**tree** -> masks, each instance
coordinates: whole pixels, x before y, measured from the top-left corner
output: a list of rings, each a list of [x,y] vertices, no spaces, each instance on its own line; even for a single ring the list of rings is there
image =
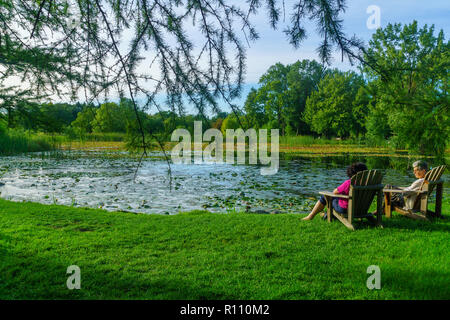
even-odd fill
[[[213,122],[212,127],[212,128],[216,129],[221,130],[221,129],[223,122],[224,119],[220,118],[218,118]]]
[[[56,104],[50,103],[39,105],[39,116],[31,116],[30,119],[34,120],[39,117],[39,124],[40,124],[38,128],[46,132],[59,133],[63,132],[65,128],[69,126],[76,118],[79,111],[81,111],[81,104],[75,104],[73,105],[65,103],[58,103]]]
[[[239,122],[238,121],[236,115],[232,114],[231,114],[225,118],[222,123],[221,127],[221,131],[224,137],[226,136],[226,130],[229,129],[236,129],[240,128]]]
[[[263,127],[268,120],[265,111],[265,107],[263,99],[261,99],[258,93],[259,90],[252,88],[247,96],[244,106],[245,117],[249,127],[254,128],[257,130]]]
[[[264,4],[269,14],[270,26],[276,28],[284,2],[275,0],[253,0],[239,6],[223,0],[160,0],[156,1],[140,0],[135,1],[79,0],[42,0],[38,1],[16,0],[5,0],[0,3],[0,66],[8,71],[1,77],[19,76],[30,86],[46,94],[66,94],[73,97],[83,91],[87,103],[116,91],[121,95],[126,95],[131,99],[142,140],[142,148],[146,145],[147,134],[139,117],[139,107],[136,102],[136,94],[146,97],[142,109],[155,108],[161,112],[162,107],[154,97],[160,92],[167,93],[166,105],[173,111],[183,113],[185,98],[202,113],[207,106],[218,112],[217,98],[221,98],[228,103],[236,116],[238,109],[231,101],[240,94],[244,76],[246,55],[243,41],[254,41],[259,37],[250,20]],[[348,38],[344,35],[340,15],[345,9],[346,0],[298,0],[288,13],[291,19],[291,26],[284,30],[293,46],[298,47],[306,37],[304,22],[308,20],[314,22],[323,41],[318,50],[322,60],[329,63],[333,48],[339,49],[349,60],[360,59],[357,49],[362,45],[356,38]],[[185,27],[192,23],[201,32],[202,38],[195,44]]]
[[[348,137],[352,134],[357,134],[360,130],[361,122],[357,119],[366,112],[360,108],[363,107],[356,98],[361,88],[364,84],[362,77],[353,72],[340,72],[335,70],[324,78],[319,84],[318,91],[313,92],[307,100],[304,115],[304,119],[310,126],[313,131],[327,137],[335,136],[342,137]]]
[[[316,90],[320,81],[325,75],[327,71],[325,67],[319,63],[313,60],[302,60],[290,65],[285,65],[278,63],[270,67],[259,80],[261,86],[258,90],[252,89],[247,98],[244,108],[246,112],[246,116],[254,127],[260,128],[267,123],[269,128],[280,128],[282,135],[291,134],[310,133],[309,127],[303,120],[302,115],[304,111],[307,99],[312,91]]]
[[[82,136],[89,133],[92,133],[93,129],[93,122],[96,116],[96,112],[97,108],[95,106],[91,105],[85,105],[82,111],[79,112],[76,119],[71,123],[71,126],[75,129],[77,134]]]
[[[311,93],[318,90],[318,85],[328,72],[327,68],[314,60],[302,60],[291,65],[287,75],[288,87],[287,95],[290,102],[287,105],[284,114],[288,125],[296,135],[301,134],[308,134],[311,132],[309,127],[303,119],[303,115],[306,105],[307,98],[311,95]]]
[[[382,112],[392,133],[391,140],[399,147],[403,147],[423,153],[438,155],[443,155],[448,142],[450,126],[449,119],[449,103],[448,90],[450,59],[450,43],[446,41],[442,29],[436,37],[434,33],[434,26],[419,28],[415,21],[409,25],[389,24],[386,28],[377,30],[369,44],[369,48],[365,58],[380,67],[377,71],[365,65],[362,69],[368,78],[373,84],[372,94],[376,96],[376,102],[373,106],[371,112],[374,117]],[[374,134],[370,131],[381,127],[375,124],[369,128],[368,134]]]
[[[122,99],[119,105],[113,102],[105,103],[103,104],[97,109],[95,117],[92,123],[92,127],[94,132],[101,132],[105,133],[116,132],[120,132],[125,133],[128,127],[134,119],[134,114],[132,108],[126,100]]]
[[[60,95],[64,92],[74,97],[83,80],[79,69],[73,66],[78,66],[83,57],[73,44],[76,40],[74,36],[63,21],[67,21],[70,17],[67,7],[67,1],[21,1],[8,0],[0,2],[0,109],[19,109],[21,104],[33,101],[38,102],[52,94]],[[63,42],[60,37],[49,37],[49,33],[66,37]],[[87,75],[84,79],[86,84],[89,77]]]
[[[293,107],[288,105],[292,102],[287,94],[288,86],[287,75],[291,66],[286,66],[280,63],[277,63],[269,68],[267,72],[260,78],[259,82],[262,86],[258,90],[257,98],[259,103],[263,103],[265,114],[269,123],[275,124],[274,128],[277,128],[281,130],[281,135],[284,135],[287,123],[284,111]]]
[[[7,125],[6,121],[5,121],[2,119],[0,119],[0,137],[5,136],[7,133]]]

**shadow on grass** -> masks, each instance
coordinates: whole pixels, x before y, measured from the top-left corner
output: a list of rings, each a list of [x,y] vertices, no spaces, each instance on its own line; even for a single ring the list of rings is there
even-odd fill
[[[382,225],[386,228],[391,228],[409,230],[433,231],[450,232],[450,222],[449,218],[445,215],[444,219],[435,218],[428,221],[423,221],[415,220],[405,217],[401,215],[395,215],[389,219],[383,217]]]
[[[394,268],[390,267],[382,270],[381,281],[382,290],[390,291],[392,297],[396,297],[401,299],[404,297],[408,297],[408,299],[428,299],[447,300],[450,296],[450,280],[449,275],[445,271],[441,272],[437,272],[434,270],[416,270],[407,266],[400,268]]]
[[[381,224],[382,224],[383,228],[390,228],[410,230],[433,231],[450,232],[450,219],[448,216],[444,216],[444,218],[433,218],[427,221],[414,220],[398,214],[389,219],[383,216]],[[365,219],[356,218],[352,222],[356,230],[374,229],[379,227],[373,221],[369,221]],[[333,219],[332,223],[340,224],[341,222],[336,219]]]
[[[150,265],[147,272],[135,270],[124,271],[128,265],[113,265],[116,269],[112,270],[100,264],[88,263],[77,263],[77,257],[69,263],[70,257],[63,260],[46,258],[38,255],[31,255],[15,254],[2,246],[1,250],[4,260],[0,269],[3,282],[0,288],[0,299],[31,299],[35,300],[48,299],[56,300],[61,299],[82,300],[99,299],[139,299],[174,300],[239,299],[227,293],[215,291],[209,288],[197,286],[192,282],[188,282],[179,277],[171,277],[170,274],[152,276]],[[71,275],[65,272],[70,265],[76,265],[80,267],[81,277],[81,289],[68,290],[66,282]]]

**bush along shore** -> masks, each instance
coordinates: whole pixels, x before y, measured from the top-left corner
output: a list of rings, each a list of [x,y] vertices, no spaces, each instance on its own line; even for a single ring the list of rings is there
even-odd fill
[[[50,136],[26,133],[25,131],[19,130],[6,130],[4,131],[0,130],[0,156],[5,155],[12,155],[22,153],[30,152],[47,151],[54,150],[60,146],[60,142],[58,139],[54,139]]]

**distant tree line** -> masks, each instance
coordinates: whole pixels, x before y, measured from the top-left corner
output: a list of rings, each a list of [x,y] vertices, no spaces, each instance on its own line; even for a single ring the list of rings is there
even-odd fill
[[[240,127],[260,129],[279,129],[281,135],[308,135],[357,139],[371,145],[383,145],[387,142],[397,148],[405,148],[423,153],[441,155],[445,152],[450,134],[448,86],[450,61],[449,41],[445,41],[443,30],[435,35],[433,26],[419,29],[416,21],[409,25],[391,24],[375,33],[365,53],[366,64],[358,65],[358,72],[330,69],[315,60],[304,60],[288,65],[278,63],[270,67],[259,80],[259,87],[251,89],[241,109],[230,113],[220,112],[211,118],[201,115],[178,114],[172,111],[162,111],[151,115],[140,111],[136,114],[132,101],[124,98],[117,102],[106,102],[98,105],[77,103],[73,104],[59,103],[40,104],[16,99],[14,103],[0,105],[0,122],[11,128],[18,127],[30,130],[68,134],[73,137],[80,137],[92,133],[125,133],[131,146],[139,147],[139,134],[141,125],[155,136],[167,141],[174,129],[185,128],[192,131],[194,121],[203,121],[203,129],[214,127],[223,131]],[[138,114],[141,124],[136,120]]]
[[[334,69],[327,69],[315,61],[305,60],[289,65],[278,63],[270,67],[259,80],[260,88],[251,90],[245,102],[243,115],[245,126],[259,128],[278,128],[282,135],[297,135],[302,134],[328,137],[351,138],[362,140],[371,145],[385,145],[386,141],[396,148],[404,148],[422,153],[442,155],[448,145],[450,125],[449,99],[448,94],[450,58],[450,43],[445,41],[443,30],[436,37],[433,26],[418,28],[416,21],[409,25],[390,24],[384,29],[378,29],[373,36],[365,55],[366,64],[358,66],[359,72],[350,71],[345,72]],[[236,116],[232,114],[224,120],[224,126],[237,127]]]

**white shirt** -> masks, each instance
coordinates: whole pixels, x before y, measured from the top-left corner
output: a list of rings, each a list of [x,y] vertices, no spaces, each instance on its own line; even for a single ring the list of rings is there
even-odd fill
[[[403,194],[405,201],[405,205],[403,209],[408,210],[413,209],[417,196],[417,191],[419,191],[421,187],[424,180],[424,178],[420,178],[422,179],[418,179],[414,182],[413,182],[411,186],[404,188],[401,190],[408,191],[410,192],[403,193]]]

